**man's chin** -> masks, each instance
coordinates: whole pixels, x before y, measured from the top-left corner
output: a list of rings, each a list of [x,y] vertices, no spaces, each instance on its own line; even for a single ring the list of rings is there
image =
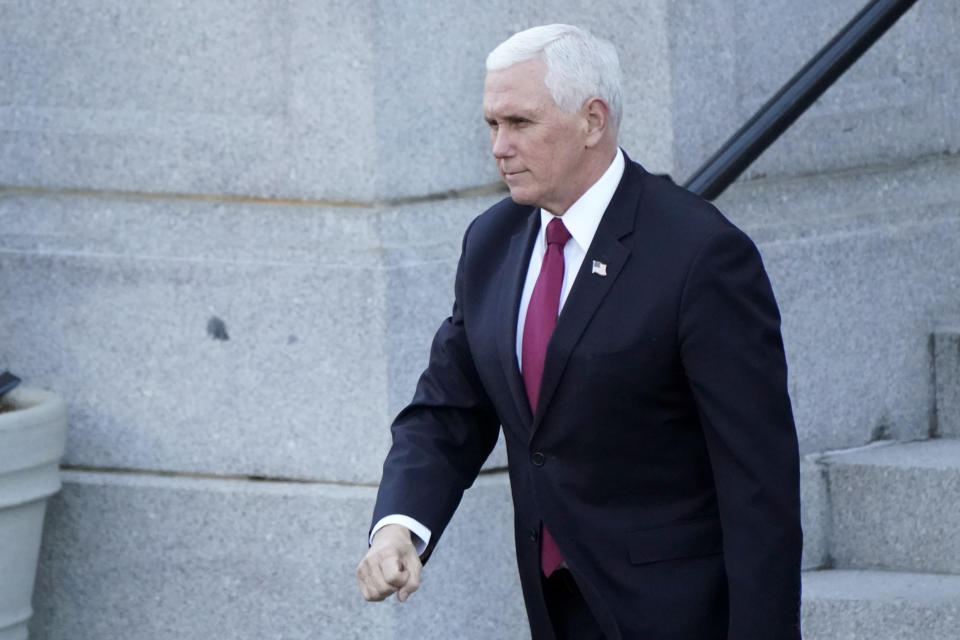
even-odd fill
[[[525,192],[521,189],[511,188],[510,193],[511,198],[516,204],[523,205],[530,205],[534,204],[534,198],[529,192]]]

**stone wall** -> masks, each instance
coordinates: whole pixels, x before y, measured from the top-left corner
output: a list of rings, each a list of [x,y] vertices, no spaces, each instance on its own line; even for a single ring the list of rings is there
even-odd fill
[[[39,638],[380,637],[523,637],[525,623],[512,556],[511,512],[502,451],[496,452],[430,561],[423,590],[406,605],[362,603],[351,574],[362,553],[391,418],[410,395],[434,329],[450,309],[452,279],[462,231],[471,218],[504,195],[491,162],[479,109],[485,53],[515,30],[552,20],[581,24],[616,43],[625,72],[624,149],[649,169],[684,179],[859,8],[860,0],[760,3],[728,0],[608,2],[601,11],[583,2],[470,4],[323,0],[160,3],[138,0],[61,3],[20,0],[0,7],[0,365],[61,394],[71,408],[64,490],[50,505],[35,600],[34,636]],[[924,438],[934,427],[931,332],[960,316],[958,169],[960,81],[948,61],[959,55],[960,7],[950,0],[929,0],[919,4],[718,202],[759,243],[781,305],[801,447],[805,454],[862,444],[879,437]],[[808,473],[808,532],[816,529],[816,478]],[[824,561],[815,536],[808,536],[808,567]]]

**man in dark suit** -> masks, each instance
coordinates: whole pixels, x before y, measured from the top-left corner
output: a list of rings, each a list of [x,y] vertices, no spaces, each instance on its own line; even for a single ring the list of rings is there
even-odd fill
[[[411,404],[397,417],[375,509],[370,549],[356,573],[366,599],[380,600],[395,592],[404,601],[418,586],[422,566],[502,430],[506,441],[514,509],[518,567],[533,638],[799,640],[800,554],[798,451],[787,388],[778,309],[755,244],[708,203],[633,163],[616,145],[620,113],[619,63],[612,46],[573,26],[549,25],[515,34],[488,56],[483,109],[497,166],[512,195],[475,219],[464,235],[452,315],[441,325]]]

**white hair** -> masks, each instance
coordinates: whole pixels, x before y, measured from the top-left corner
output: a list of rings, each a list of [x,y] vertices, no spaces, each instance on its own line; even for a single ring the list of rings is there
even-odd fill
[[[610,42],[596,37],[585,30],[575,26],[563,24],[553,24],[535,27],[516,33],[491,51],[486,60],[487,71],[499,70],[540,56],[545,61],[547,68],[545,83],[556,105],[565,111],[572,113],[580,109],[587,100],[593,97],[599,97],[608,105],[614,130],[618,129],[622,116],[621,75],[619,61],[615,48]]]

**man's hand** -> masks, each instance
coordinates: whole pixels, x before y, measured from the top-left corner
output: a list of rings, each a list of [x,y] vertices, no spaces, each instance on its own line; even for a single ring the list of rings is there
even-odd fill
[[[391,524],[385,526],[375,534],[370,548],[356,570],[356,575],[362,595],[368,601],[380,601],[397,591],[399,601],[403,602],[419,587],[422,564],[413,544],[410,531],[401,525]]]

